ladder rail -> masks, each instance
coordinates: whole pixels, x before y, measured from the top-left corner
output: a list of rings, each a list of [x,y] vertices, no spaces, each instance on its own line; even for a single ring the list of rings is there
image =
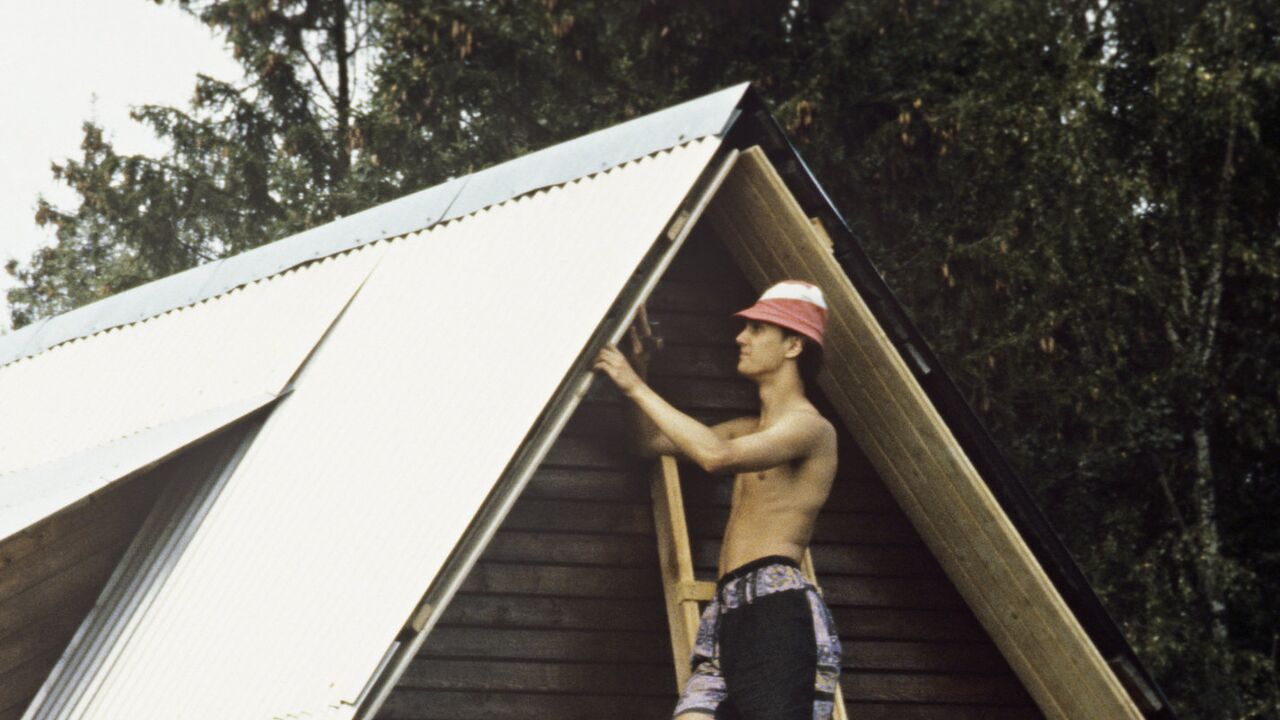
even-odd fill
[[[657,463],[651,485],[659,558],[678,686],[681,692],[691,675],[690,661],[700,615],[697,603],[691,551],[676,462],[672,456],[662,456]]]

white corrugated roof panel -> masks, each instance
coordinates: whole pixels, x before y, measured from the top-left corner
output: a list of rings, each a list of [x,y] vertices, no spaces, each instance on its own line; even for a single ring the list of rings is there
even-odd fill
[[[73,716],[100,718],[262,718],[318,715],[350,718],[354,702],[442,564],[610,307],[714,153],[720,141],[708,138],[396,240],[305,368],[292,393],[276,407],[140,621]]]
[[[0,497],[4,494],[6,476],[21,470],[40,466],[145,430],[249,398],[279,393],[387,248],[381,243],[315,262],[150,319],[69,342],[0,368]]]

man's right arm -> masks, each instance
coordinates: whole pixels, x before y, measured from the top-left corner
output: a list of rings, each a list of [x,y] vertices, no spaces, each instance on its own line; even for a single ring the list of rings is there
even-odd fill
[[[632,343],[632,356],[631,360],[613,345],[603,347],[593,367],[606,374],[630,397],[629,387],[644,386],[648,367],[648,357],[634,327],[628,333]],[[675,455],[692,460],[658,425],[650,413],[645,411],[637,402],[628,402],[629,407],[627,411],[632,439],[636,451],[643,456]],[[701,428],[703,432],[709,431],[718,441],[728,441],[755,431],[758,425],[758,419],[753,417],[740,417],[708,427],[670,407],[665,401],[658,399],[659,403]],[[649,390],[656,400],[657,395]]]
[[[654,457],[662,455],[673,455],[677,453],[677,449],[668,437],[659,430],[656,424],[633,403],[626,401],[629,428],[636,452],[643,457]]]
[[[669,438],[661,432],[653,421],[633,403],[629,403],[628,414],[637,453],[644,457],[655,457],[663,455],[671,455],[688,459]],[[719,423],[709,428],[718,436],[726,441],[751,432],[757,427],[758,418],[745,416]]]

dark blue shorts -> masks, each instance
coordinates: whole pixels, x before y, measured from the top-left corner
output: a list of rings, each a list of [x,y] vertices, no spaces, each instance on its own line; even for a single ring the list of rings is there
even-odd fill
[[[702,615],[691,661],[693,672],[674,713],[702,713],[719,720],[828,720],[832,717],[842,649],[828,609],[812,584],[805,579],[795,562],[787,557],[774,556],[758,559],[724,575],[717,584],[717,592]]]

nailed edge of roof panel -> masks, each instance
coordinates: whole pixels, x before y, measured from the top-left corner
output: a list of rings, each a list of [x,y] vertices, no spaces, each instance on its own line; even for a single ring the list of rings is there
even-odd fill
[[[186,270],[32,324],[0,338],[0,366],[37,354],[63,342],[142,320],[174,308],[189,305],[301,264],[372,242],[423,229],[533,191],[561,184],[709,135],[721,135],[726,130],[750,84],[744,83],[556,145],[391,201],[243,253]]]

